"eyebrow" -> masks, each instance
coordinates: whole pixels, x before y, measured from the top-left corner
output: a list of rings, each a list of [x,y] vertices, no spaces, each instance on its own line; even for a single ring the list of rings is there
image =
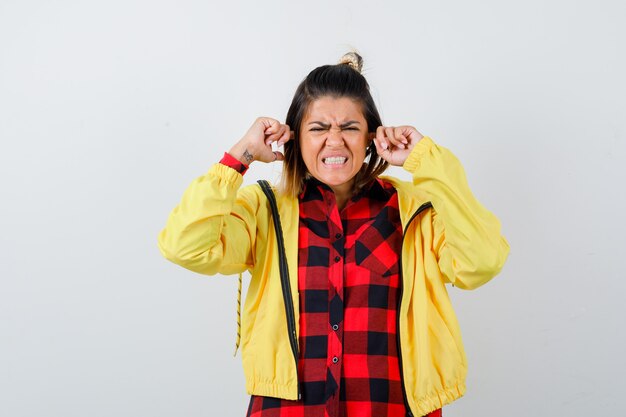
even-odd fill
[[[345,128],[350,126],[354,124],[360,124],[359,122],[355,120],[351,120],[344,123],[339,126],[341,128]],[[327,129],[330,128],[330,124],[326,124],[320,121],[312,121],[314,122],[310,122],[309,125],[316,124],[321,126],[322,127]]]

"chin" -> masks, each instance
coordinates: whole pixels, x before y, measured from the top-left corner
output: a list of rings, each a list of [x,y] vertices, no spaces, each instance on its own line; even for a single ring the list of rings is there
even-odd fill
[[[333,187],[343,186],[352,182],[354,178],[355,177],[347,178],[340,178],[335,177],[331,178],[323,178],[319,180],[321,181],[327,185]]]

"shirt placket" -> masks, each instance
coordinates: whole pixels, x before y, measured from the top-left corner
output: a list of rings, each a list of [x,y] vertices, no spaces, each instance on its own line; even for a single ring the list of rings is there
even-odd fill
[[[327,401],[327,412],[330,417],[338,416],[339,410],[340,388],[341,371],[343,355],[343,327],[344,297],[344,276],[345,266],[344,245],[345,241],[343,228],[339,212],[333,195],[326,195],[328,214],[328,227],[330,235],[331,249],[330,247],[328,315],[329,320],[328,327],[327,377],[326,387]]]

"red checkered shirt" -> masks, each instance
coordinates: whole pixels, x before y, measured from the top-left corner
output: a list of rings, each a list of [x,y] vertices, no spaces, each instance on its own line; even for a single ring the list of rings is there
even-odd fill
[[[380,180],[374,181],[348,201],[343,210],[339,211],[333,191],[320,181],[310,179],[299,199],[298,285],[300,306],[299,369],[302,399],[295,401],[251,395],[247,417],[404,417],[408,415],[401,381],[397,347],[397,310],[400,280],[399,271],[399,256],[402,240],[402,231],[396,191],[391,185]],[[221,162],[244,174],[247,167],[226,153]],[[428,415],[441,417],[441,409]]]

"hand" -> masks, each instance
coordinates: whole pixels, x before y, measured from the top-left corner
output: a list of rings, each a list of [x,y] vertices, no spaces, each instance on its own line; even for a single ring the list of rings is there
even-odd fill
[[[413,148],[424,136],[411,126],[403,126],[393,127],[379,126],[373,139],[378,155],[391,165],[398,166],[402,166]]]
[[[282,124],[276,119],[265,117],[258,117],[240,141],[232,147],[229,153],[243,163],[249,165],[255,161],[260,161],[270,163],[275,161],[284,160],[284,156],[282,152],[276,151],[272,151],[272,143],[276,142],[278,146],[282,146],[284,143],[293,138],[293,134],[288,125]]]

